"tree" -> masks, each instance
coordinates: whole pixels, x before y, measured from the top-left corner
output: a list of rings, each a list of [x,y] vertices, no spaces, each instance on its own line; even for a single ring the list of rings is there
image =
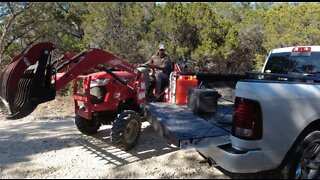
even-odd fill
[[[154,5],[150,3],[145,3],[107,2],[101,3],[88,3],[88,9],[90,13],[87,15],[83,26],[85,33],[85,42],[94,47],[99,47],[117,55],[134,63],[144,61],[144,57],[139,50],[144,48],[144,35],[147,34],[149,21],[152,20],[150,8]]]
[[[22,29],[23,26],[18,26],[16,22],[17,22],[16,19],[22,14],[29,9],[32,5],[32,3],[7,2],[1,2],[0,5],[1,12],[2,12],[0,16],[1,34],[0,39],[0,68],[2,65],[2,63],[7,63],[8,59],[5,55],[6,51],[8,50],[9,46],[20,38],[25,34],[25,32],[21,32],[18,34],[13,32],[18,29]]]
[[[63,49],[64,51],[60,51],[63,53],[69,50],[75,50],[75,48],[67,48],[72,46],[64,45],[69,42],[63,40],[63,38],[67,36],[72,37],[76,37],[82,39],[83,34],[80,27],[81,23],[81,17],[78,12],[82,10],[79,8],[71,8],[74,6],[79,6],[82,4],[68,3],[63,4],[59,3],[17,3],[13,2],[11,3],[8,2],[0,4],[3,13],[0,18],[1,18],[0,56],[0,60],[3,65],[7,64],[17,53],[25,50],[34,44],[40,41],[49,41],[54,43],[59,50]],[[79,47],[76,51],[80,49]]]
[[[192,3],[179,3],[169,2],[164,5],[157,6],[155,12],[155,17],[154,21],[150,24],[150,30],[148,33],[148,39],[154,51],[161,42],[167,46],[167,51],[174,60],[177,61],[181,60],[181,56],[190,56],[193,49],[197,46],[198,40],[197,33],[195,28],[189,21],[188,10]]]
[[[57,44],[59,47],[59,51],[63,54],[69,52],[79,52],[87,49],[88,47],[84,41],[85,34],[83,26],[84,20],[85,22],[85,17],[89,14],[89,10],[87,8],[87,3],[83,2],[66,2],[62,3],[58,2],[54,4],[56,9],[54,16],[57,22],[59,32],[56,36],[57,40],[58,40]]]
[[[264,43],[264,47],[269,50],[282,46],[290,46],[303,45],[318,44],[320,35],[319,25],[320,15],[320,3],[301,3],[298,5],[292,6],[288,4],[280,4],[267,11],[265,32],[267,41]]]

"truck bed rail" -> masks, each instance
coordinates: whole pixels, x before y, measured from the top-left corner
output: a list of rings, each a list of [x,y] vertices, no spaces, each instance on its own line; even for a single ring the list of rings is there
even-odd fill
[[[269,73],[251,72],[246,72],[248,79],[260,80],[264,80],[283,81],[299,82],[316,83],[320,83],[320,74],[319,76],[315,74],[285,74]]]

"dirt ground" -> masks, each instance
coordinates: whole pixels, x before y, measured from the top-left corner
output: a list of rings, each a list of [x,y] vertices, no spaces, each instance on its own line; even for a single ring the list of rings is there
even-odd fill
[[[142,127],[142,132],[139,140],[137,146],[127,152],[121,150],[111,145],[110,137],[111,125],[106,125],[102,126],[97,134],[90,136],[83,135],[79,132],[74,124],[74,108],[72,97],[58,97],[56,100],[39,105],[37,109],[30,115],[20,120],[8,120],[0,115],[0,179],[7,179],[20,178],[18,179],[33,178],[41,179],[48,178],[54,178],[58,179],[65,178],[162,178],[221,179],[229,179],[231,178],[215,168],[205,163],[200,163],[203,159],[194,149],[184,150],[168,146],[166,142],[155,132],[148,122],[143,122]]]

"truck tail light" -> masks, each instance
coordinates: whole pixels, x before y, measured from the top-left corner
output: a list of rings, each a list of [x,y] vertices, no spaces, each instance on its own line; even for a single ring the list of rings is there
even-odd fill
[[[234,106],[234,110],[232,126],[232,135],[239,138],[247,140],[257,140],[262,138],[262,117],[260,104],[258,102],[244,98],[236,97]]]

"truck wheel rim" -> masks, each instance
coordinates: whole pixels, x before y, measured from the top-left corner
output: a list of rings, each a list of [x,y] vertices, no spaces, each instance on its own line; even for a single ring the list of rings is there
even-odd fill
[[[300,159],[300,161],[296,169],[295,179],[302,179],[300,178],[307,179],[312,179],[316,178],[314,177],[317,173],[317,170],[320,164],[320,144],[316,143],[313,143],[308,146],[308,147],[304,149],[303,153]]]
[[[128,124],[125,130],[125,138],[127,143],[129,143],[129,144],[134,142],[137,136],[138,132],[138,122],[135,120],[131,120]]]

